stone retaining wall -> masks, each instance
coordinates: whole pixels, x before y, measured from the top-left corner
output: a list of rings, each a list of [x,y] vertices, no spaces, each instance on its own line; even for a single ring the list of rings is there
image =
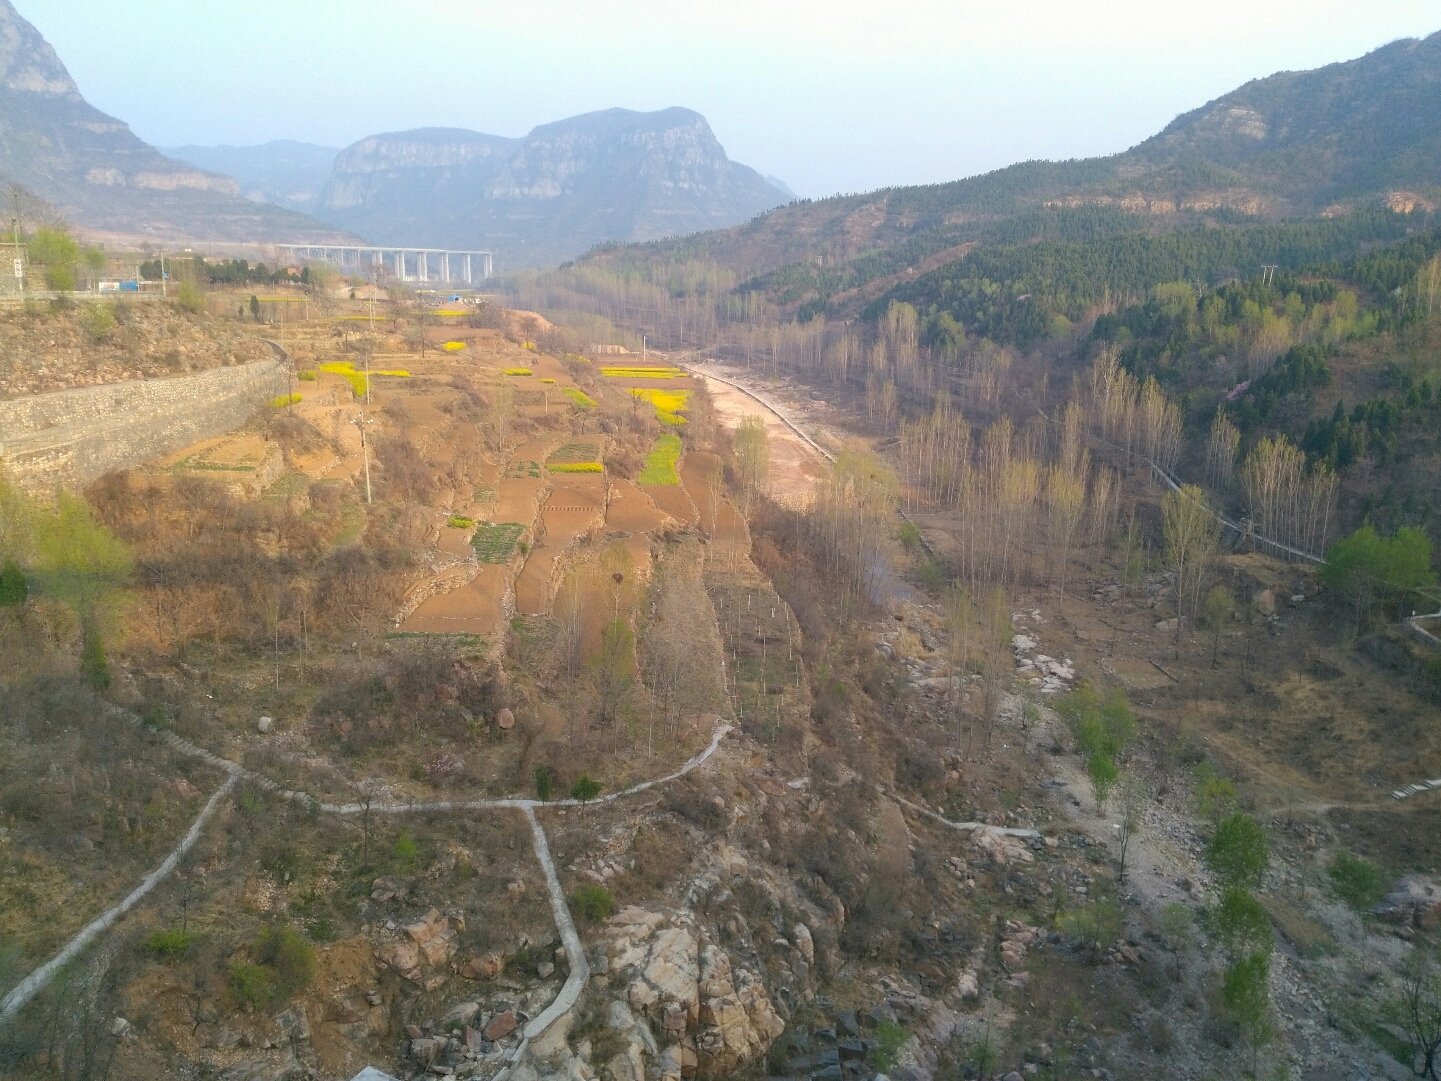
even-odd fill
[[[168,379],[140,380],[74,389],[0,402],[0,461],[22,489],[46,496],[61,488],[77,488],[112,470],[130,468],[203,439],[239,428],[260,406],[290,389],[289,365],[279,358]]]

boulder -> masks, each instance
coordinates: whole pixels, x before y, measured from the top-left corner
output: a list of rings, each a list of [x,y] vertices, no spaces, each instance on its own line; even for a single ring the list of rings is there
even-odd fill
[[[427,1067],[437,1062],[445,1050],[446,1039],[438,1037],[421,1037],[411,1039],[409,1049],[411,1058],[417,1063]]]
[[[460,974],[466,978],[474,980],[492,980],[498,977],[503,970],[504,966],[502,959],[494,953],[473,955],[462,963],[459,968]]]
[[[441,1018],[440,1027],[444,1030],[449,1031],[456,1028],[469,1026],[481,1009],[480,1004],[474,1001],[467,1001],[456,1004]]]
[[[266,716],[262,716],[257,719],[256,726],[257,732],[261,734],[266,734],[270,732],[274,725],[274,721],[272,717]]]
[[[1269,589],[1259,590],[1254,594],[1252,604],[1257,613],[1267,617],[1274,615],[1277,607],[1277,598],[1275,592]]]
[[[245,1062],[236,1064],[225,1069],[219,1076],[219,1081],[298,1081],[307,1075],[307,1069],[295,1059],[291,1058],[279,1064],[268,1062]]]
[[[1389,922],[1421,928],[1441,927],[1441,885],[1436,880],[1420,875],[1407,875],[1398,880],[1385,897],[1373,910],[1374,915]]]
[[[311,1028],[306,1014],[303,1008],[295,1006],[277,1015],[273,1020],[283,1035],[287,1043],[293,1043],[307,1041],[311,1038]]]
[[[1000,865],[1034,862],[1034,857],[1028,847],[1021,839],[1002,833],[998,830],[982,826],[972,832],[972,844],[993,863]]]
[[[485,1039],[493,1042],[511,1034],[518,1026],[518,1020],[513,1010],[505,1010],[491,1018],[482,1031],[482,1035]]]
[[[457,927],[452,927],[452,919],[431,908],[421,920],[404,926],[403,930],[416,946],[425,963],[433,967],[443,964],[451,959],[458,948],[458,938]],[[464,925],[457,919],[455,923],[459,926]]]
[[[804,923],[796,923],[793,933],[797,950],[808,965],[814,964],[815,958],[815,950],[813,938],[809,929]]]
[[[976,972],[971,969],[964,969],[957,980],[957,990],[963,1001],[973,1001],[979,998],[979,980]]]
[[[498,728],[504,731],[509,731],[514,727],[516,719],[514,713],[508,708],[501,708],[496,715],[496,724]]]
[[[377,951],[377,960],[394,971],[404,979],[413,982],[418,982],[422,979],[420,949],[412,942],[400,941]]]

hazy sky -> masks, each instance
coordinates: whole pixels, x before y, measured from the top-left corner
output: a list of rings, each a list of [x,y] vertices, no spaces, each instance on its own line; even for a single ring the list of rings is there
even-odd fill
[[[515,137],[541,123],[614,105],[646,110],[680,104],[703,113],[732,158],[779,177],[805,196],[956,179],[1029,158],[1083,157],[1122,150],[1160,129],[1173,117],[1256,77],[1353,58],[1400,37],[1422,37],[1441,28],[1437,0],[1218,0],[1197,4],[1144,0],[931,0],[807,2],[776,0],[257,0],[13,0],[56,49],[88,99],[154,144],[245,144],[285,138],[342,146],[376,132],[449,125]]]

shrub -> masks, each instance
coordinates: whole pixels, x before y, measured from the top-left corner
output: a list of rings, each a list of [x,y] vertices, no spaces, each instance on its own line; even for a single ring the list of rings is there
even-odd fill
[[[316,969],[315,948],[289,924],[270,924],[262,931],[257,950],[260,961],[271,970],[275,991],[284,999],[313,981]]]
[[[279,409],[284,408],[302,401],[302,396],[296,392],[275,397],[270,402],[271,407]]]
[[[227,987],[232,998],[239,1007],[263,1008],[272,1004],[276,998],[276,989],[273,975],[267,967],[258,964],[235,962],[230,965],[227,976]]]
[[[0,607],[12,607],[21,605],[26,601],[28,594],[28,585],[24,574],[13,560],[6,560],[0,571]]]
[[[418,853],[418,848],[414,839],[407,833],[402,832],[396,839],[392,848],[392,854],[397,865],[403,869],[408,870],[412,869],[417,861]]]
[[[199,287],[194,282],[182,282],[177,290],[176,299],[177,306],[180,310],[189,314],[198,314],[204,310],[205,304],[204,296]]]
[[[1219,776],[1209,764],[1204,762],[1197,768],[1196,803],[1197,813],[1213,822],[1218,822],[1235,811],[1237,802],[1237,791],[1235,785],[1227,779]]]
[[[115,309],[109,305],[92,305],[86,311],[83,321],[85,333],[92,342],[99,343],[108,341],[116,325]]]
[[[447,526],[451,528],[464,529],[468,529],[473,528],[475,524],[474,519],[466,516],[458,515],[451,515],[447,521]]]
[[[587,774],[582,774],[574,783],[570,790],[571,797],[583,803],[587,803],[597,797],[603,788],[602,783],[592,778]]]
[[[609,890],[603,885],[593,884],[580,887],[573,892],[570,897],[571,905],[575,912],[588,922],[596,923],[608,918],[615,911],[615,901]]]
[[[1096,957],[1121,934],[1124,925],[1121,911],[1116,902],[1107,898],[1101,898],[1067,915],[1062,920],[1064,928],[1080,940],[1081,944]]]
[[[550,767],[545,765],[535,767],[534,776],[536,798],[547,803],[554,796],[556,781],[555,771]]]
[[[302,370],[297,373],[297,379],[301,381],[315,381],[319,378],[316,370]]]
[[[464,341],[453,340],[443,343],[442,348],[448,352],[458,352],[463,350],[467,347]]]
[[[93,690],[103,692],[111,687],[111,677],[102,639],[98,629],[88,619],[84,628],[81,661],[81,672],[86,681]]]
[[[1380,870],[1368,861],[1341,850],[1335,854],[1328,867],[1328,873],[1333,891],[1340,899],[1357,913],[1364,914],[1383,898],[1385,891],[1385,885]]]
[[[547,467],[548,471],[554,473],[592,473],[604,473],[604,467],[602,463],[597,461],[587,462],[561,462],[549,463]]]
[[[1225,885],[1242,885],[1259,886],[1269,861],[1268,848],[1262,827],[1253,817],[1237,811],[1221,821],[1218,825],[1205,855],[1206,863]]]
[[[526,377],[533,375],[532,369],[525,367],[509,367],[505,369],[503,374],[507,376]]]
[[[185,955],[199,938],[197,933],[177,928],[155,932],[148,937],[146,945],[149,953],[162,960],[172,960]]]
[[[868,1061],[871,1067],[883,1073],[889,1072],[897,1063],[900,1050],[909,1037],[908,1031],[896,1021],[883,1020],[878,1023],[873,1036],[875,1043],[868,1056]]]

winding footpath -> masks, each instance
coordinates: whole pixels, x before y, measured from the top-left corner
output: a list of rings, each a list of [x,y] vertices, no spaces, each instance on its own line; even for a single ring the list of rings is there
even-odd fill
[[[121,918],[173,871],[195,843],[222,801],[242,779],[282,799],[301,803],[319,812],[341,816],[472,811],[520,810],[531,826],[533,849],[545,875],[553,917],[567,954],[569,975],[556,999],[523,1029],[523,1041],[511,1060],[518,1060],[531,1040],[539,1036],[574,1006],[588,982],[590,971],[546,838],[535,812],[537,808],[583,806],[582,800],[566,799],[545,802],[531,797],[448,801],[385,801],[339,804],[323,802],[306,792],[284,788],[273,780],[192,743],[177,734],[150,729],[135,713],[107,703],[101,711],[151,734],[179,754],[199,760],[229,775],[223,784],[215,791],[178,845],[130,894],[79,932],[55,956],[27,976],[0,1000],[0,1024],[11,1021],[29,1001],[51,983],[57,973]],[[589,803],[609,803],[668,784],[692,772],[712,757],[732,726],[723,722],[716,726],[709,744],[673,772],[600,797]]]
[[[57,972],[82,952],[96,938],[111,927],[174,870],[198,839],[203,828],[224,798],[232,792],[239,778],[233,773],[209,799],[181,841],[158,867],[143,878],[139,885],[118,904],[90,923],[51,959],[24,979],[0,1001],[0,1022],[10,1021],[25,1004],[51,982]]]

